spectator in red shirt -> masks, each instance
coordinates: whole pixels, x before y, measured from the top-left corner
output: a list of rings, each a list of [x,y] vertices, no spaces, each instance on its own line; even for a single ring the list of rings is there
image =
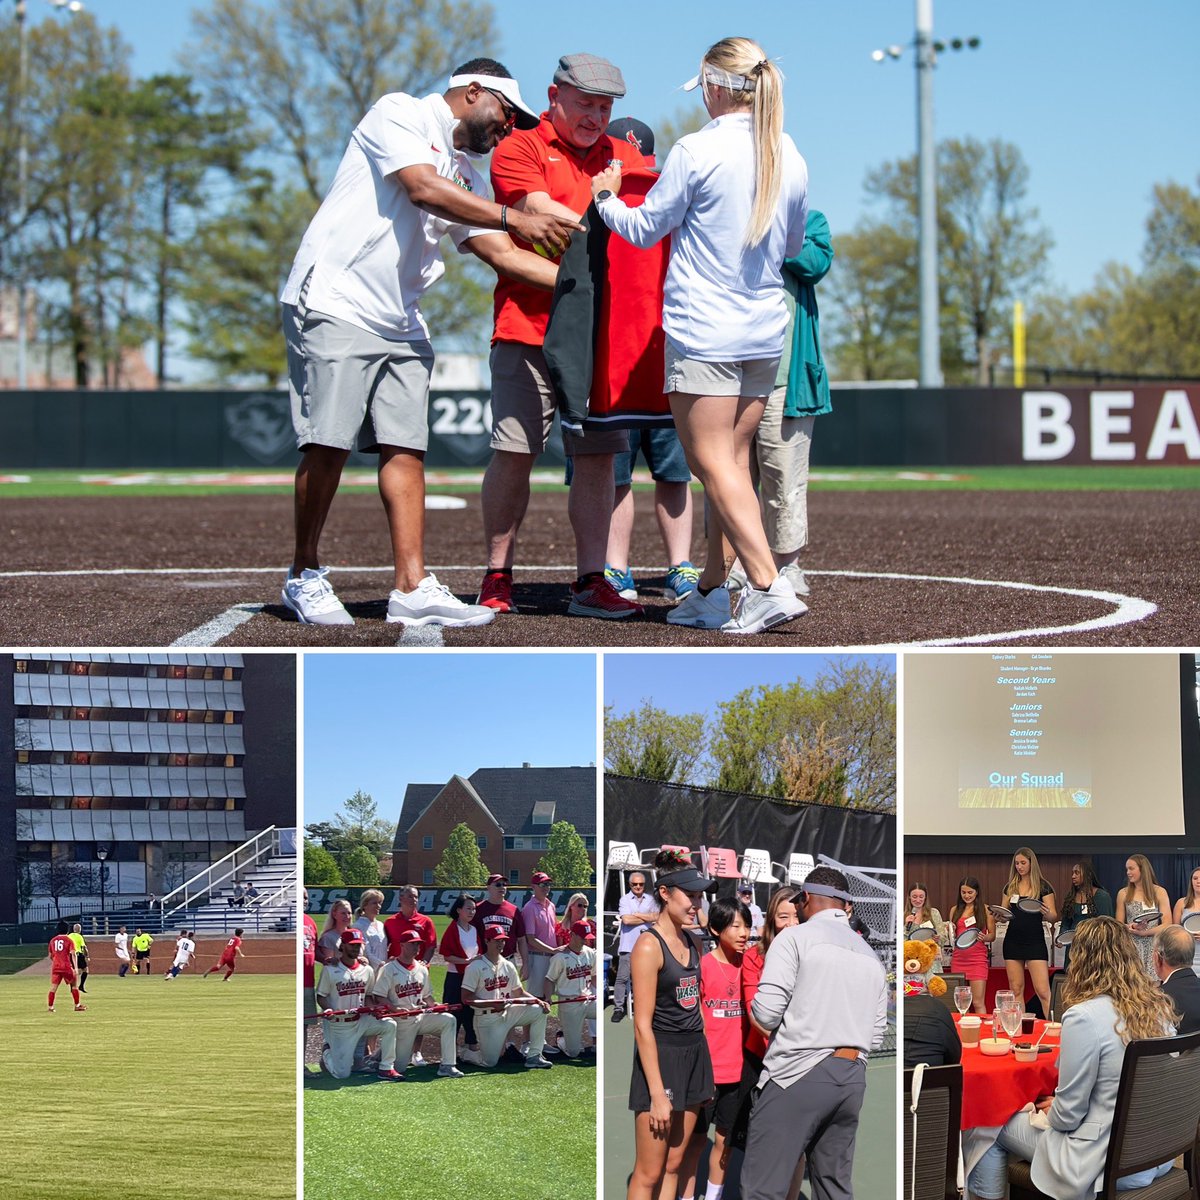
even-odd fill
[[[489,876],[487,898],[477,904],[474,923],[486,947],[485,931],[488,926],[499,926],[505,930],[506,938],[501,952],[504,957],[513,960],[519,948],[522,966],[528,961],[528,950],[523,919],[520,911],[506,897],[508,883],[503,875],[497,873]]]
[[[401,889],[399,896],[400,911],[384,922],[384,931],[387,937],[389,957],[399,957],[399,934],[414,928],[421,936],[421,946],[418,957],[427,964],[431,961],[437,946],[437,935],[432,919],[418,912],[419,891],[416,887],[409,885]]]
[[[562,919],[556,925],[556,938],[558,946],[566,946],[570,943],[572,926],[577,922],[584,922],[590,927],[590,933],[593,938],[597,938],[597,929],[596,922],[588,916],[589,900],[583,893],[576,893],[570,897]]]
[[[496,288],[491,360],[493,421],[491,445],[494,452],[482,485],[483,518],[488,560],[478,602],[501,613],[516,612],[512,597],[512,573],[518,533],[528,504],[532,464],[546,447],[557,404],[542,349],[552,296],[533,287],[501,278]],[[613,102],[626,94],[621,72],[611,62],[586,53],[561,57],[548,92],[548,105],[536,130],[515,130],[492,153],[491,176],[496,202],[524,212],[578,218],[591,204],[591,177],[617,158],[629,167],[645,165],[637,147],[606,135]],[[627,432],[607,429],[579,439],[564,431],[564,447],[574,466],[568,509],[575,537],[578,578],[571,588],[571,614],[616,619],[643,614],[641,606],[620,596],[605,577],[606,548],[614,500],[613,455],[629,450]]]

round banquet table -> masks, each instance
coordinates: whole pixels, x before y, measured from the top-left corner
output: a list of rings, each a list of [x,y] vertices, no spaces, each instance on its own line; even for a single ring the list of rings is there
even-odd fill
[[[1037,1061],[1029,1064],[1017,1062],[1012,1053],[996,1057],[985,1055],[975,1046],[962,1046],[963,1088],[961,1129],[1001,1126],[1028,1103],[1054,1092],[1058,1079],[1058,1047],[1057,1032],[1042,1038],[1041,1047],[1053,1046],[1053,1053],[1039,1053]],[[1039,1040],[1048,1022],[1037,1020],[1032,1039],[1018,1034],[1014,1041]],[[991,1025],[985,1021],[980,1036],[991,1036]],[[961,1017],[955,1012],[953,1018],[957,1029]]]

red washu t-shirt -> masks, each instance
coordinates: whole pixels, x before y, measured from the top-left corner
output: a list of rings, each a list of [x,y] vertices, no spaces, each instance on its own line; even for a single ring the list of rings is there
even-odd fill
[[[736,1083],[741,1078],[743,1063],[743,1045],[741,969],[719,961],[710,952],[701,959],[701,994],[705,1033],[708,1042],[716,1084]]]
[[[603,135],[584,152],[561,140],[545,112],[538,127],[530,131],[515,130],[498,145],[491,158],[491,180],[496,203],[512,206],[531,193],[542,192],[574,213],[583,214],[591,203],[591,180],[614,159],[620,159],[624,168],[645,166],[645,159],[632,144]],[[499,275],[495,291],[495,323],[492,340],[539,346],[543,343],[553,294]],[[514,242],[523,249],[530,249],[530,245],[513,236]]]

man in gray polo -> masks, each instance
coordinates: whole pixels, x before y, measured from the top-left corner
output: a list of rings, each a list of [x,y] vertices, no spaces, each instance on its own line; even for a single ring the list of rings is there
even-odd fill
[[[514,245],[507,232],[557,253],[580,225],[560,215],[519,211],[489,201],[486,184],[466,157],[492,152],[514,127],[535,128],[539,118],[524,105],[516,80],[494,59],[478,58],[459,66],[444,93],[417,98],[396,92],[382,97],[355,128],[329,191],[306,232],[281,297],[295,432],[303,457],[295,477],[295,553],[282,593],[283,602],[303,624],[352,625],[320,562],[317,545],[352,446],[380,456],[378,483],[390,530],[395,571],[386,620],[411,625],[481,626],[495,618],[493,610],[463,603],[424,568],[424,459],[428,441],[427,399],[434,355],[418,300],[444,273],[440,244],[443,237],[533,289],[553,290],[556,271],[546,259]]]
[[[743,1200],[785,1200],[801,1155],[807,1155],[813,1200],[849,1200],[856,1130],[866,1087],[866,1050],[882,1043],[887,1024],[888,990],[883,966],[864,940],[849,927],[846,908],[851,899],[845,875],[829,867],[816,867],[802,885],[801,924],[778,933],[772,941],[751,1010],[754,1021],[772,1034],[751,1117],[741,1184]]]

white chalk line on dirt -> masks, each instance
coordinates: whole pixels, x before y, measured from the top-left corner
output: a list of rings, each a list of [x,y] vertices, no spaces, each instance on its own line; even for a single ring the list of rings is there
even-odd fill
[[[1158,611],[1158,605],[1143,599],[1106,591],[1008,581],[884,572],[868,572],[848,570],[809,570],[806,575],[899,581],[940,583],[973,587],[990,587],[1077,597],[1113,605],[1113,610],[1100,616],[1064,626],[1044,626],[946,638],[938,638],[860,647],[869,650],[886,646],[921,647],[945,647],[987,644],[1025,638],[1059,636],[1115,627],[1144,620]],[[230,632],[262,609],[262,605],[238,605],[183,637],[173,645],[216,645],[215,641],[197,641],[205,631],[231,620]],[[396,645],[401,646],[435,646],[443,644],[440,627],[407,627]],[[542,564],[516,569],[524,571],[573,571],[571,564]],[[478,564],[445,565],[428,568],[433,572],[480,571]],[[390,572],[390,567],[344,567],[343,572]],[[659,568],[634,567],[635,573],[661,573]],[[39,575],[43,572],[0,573],[0,578],[16,575]],[[107,572],[95,574],[140,573],[152,574],[177,572]],[[90,574],[76,571],[43,574]],[[250,568],[254,572],[262,572],[263,568]]]
[[[215,646],[241,626],[262,611],[264,605],[260,603],[247,603],[234,606],[226,610],[215,618],[198,627],[171,643],[172,646]]]

